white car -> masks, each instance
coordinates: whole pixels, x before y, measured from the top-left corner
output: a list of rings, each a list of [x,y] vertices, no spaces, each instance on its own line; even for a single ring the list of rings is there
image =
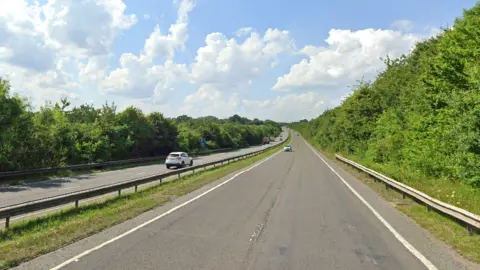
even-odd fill
[[[292,147],[290,145],[286,145],[284,148],[284,151],[287,152],[291,152],[292,151]]]
[[[188,154],[184,152],[171,152],[167,157],[165,161],[165,164],[168,170],[169,168],[173,166],[178,168],[179,167],[184,167],[188,164],[189,166],[193,166],[193,158],[188,156]]]

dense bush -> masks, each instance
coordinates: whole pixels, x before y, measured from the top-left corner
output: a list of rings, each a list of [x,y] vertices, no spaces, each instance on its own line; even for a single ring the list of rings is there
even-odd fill
[[[418,44],[411,54],[395,60],[386,59],[386,70],[378,75],[375,81],[359,85],[351,96],[346,99],[339,107],[326,111],[316,119],[294,123],[293,127],[309,138],[316,144],[327,151],[340,153],[402,172],[436,178],[442,178],[471,184],[475,186],[480,184],[480,3],[471,9],[464,11],[463,17],[456,20],[452,29],[447,29],[440,35]]]
[[[11,96],[9,82],[0,78],[0,171],[5,171],[96,162],[163,155],[173,150],[183,150],[187,151],[200,150],[200,138],[205,138],[209,149],[239,147],[260,144],[264,136],[277,136],[281,129],[277,123],[270,121],[250,120],[236,115],[227,119],[218,119],[214,117],[205,117],[196,119],[186,116],[181,116],[175,119],[166,118],[160,113],[156,112],[146,115],[138,108],[130,107],[118,113],[114,104],[105,104],[100,108],[96,108],[91,105],[83,105],[69,109],[71,106],[67,100],[62,100],[60,104],[48,103],[38,111],[34,111],[27,101],[16,95]]]

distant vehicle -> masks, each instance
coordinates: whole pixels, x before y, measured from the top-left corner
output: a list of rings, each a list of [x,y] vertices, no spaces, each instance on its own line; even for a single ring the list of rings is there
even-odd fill
[[[264,137],[263,140],[263,144],[269,144],[270,142],[270,141],[269,137]]]
[[[292,152],[292,147],[290,145],[286,145],[284,148],[284,152]]]
[[[188,156],[188,154],[184,152],[171,152],[167,157],[165,161],[165,162],[167,169],[169,169],[173,166],[178,168],[180,167],[184,167],[188,164],[189,166],[193,166],[193,158]]]

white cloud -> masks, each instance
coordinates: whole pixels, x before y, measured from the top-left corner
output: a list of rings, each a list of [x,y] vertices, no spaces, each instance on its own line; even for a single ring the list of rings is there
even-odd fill
[[[277,121],[297,121],[300,119],[310,119],[316,117],[322,113],[327,107],[325,96],[315,92],[308,92],[297,95],[295,94],[290,94],[282,96],[278,96],[275,98],[261,101],[257,100],[242,100],[242,107],[243,115],[246,115],[251,118],[258,117],[256,118],[271,119]]]
[[[245,27],[243,28],[242,28],[236,31],[236,35],[239,37],[243,37],[248,36],[252,31],[253,33],[253,28],[251,27]]]
[[[14,89],[32,98],[34,105],[41,105],[43,101],[67,97],[76,100],[98,98],[96,91],[106,94],[105,98],[114,101],[120,100],[122,105],[136,105],[147,111],[160,110],[179,114],[229,116],[236,113],[252,118],[270,118],[275,120],[290,121],[318,116],[325,108],[339,104],[340,98],[347,91],[339,91],[364,76],[368,80],[385,67],[379,58],[387,56],[394,57],[407,52],[423,36],[406,34],[414,25],[405,19],[394,22],[391,26],[400,31],[367,29],[356,31],[331,29],[326,46],[307,45],[298,51],[289,31],[270,28],[261,33],[250,27],[241,28],[229,37],[222,33],[213,32],[205,36],[205,44],[197,50],[193,63],[189,65],[175,62],[176,55],[185,50],[189,36],[189,14],[196,7],[193,0],[176,0],[177,18],[167,29],[156,25],[145,41],[143,48],[138,54],[127,51],[118,57],[119,68],[109,70],[114,40],[123,32],[137,24],[137,15],[128,14],[124,0],[49,0],[42,4],[28,0],[0,0],[0,76],[8,75]],[[273,92],[266,89],[251,89],[252,85],[265,83],[256,79],[279,65],[285,54],[298,54],[306,58],[290,68],[290,72],[278,78],[272,90],[288,92],[296,89],[298,94]],[[168,104],[169,97],[175,94],[180,96],[185,92],[174,90],[181,84],[193,84],[197,91],[185,97],[183,104]],[[247,92],[252,90],[267,91],[271,94],[260,93],[264,98],[253,99]],[[152,13],[139,16],[145,20],[155,19],[158,15]],[[436,31],[429,29],[430,35]],[[272,93],[280,95],[269,97]]]
[[[176,23],[171,25],[169,29],[169,33],[167,35],[163,35],[160,30],[160,26],[158,24],[152,33],[145,43],[144,52],[147,57],[153,58],[158,56],[162,56],[172,60],[176,50],[185,48],[185,44],[188,38],[188,14],[192,11],[195,6],[192,0],[184,0],[179,3],[178,16]]]
[[[48,37],[58,49],[69,56],[80,55],[87,57],[94,55],[104,55],[109,53],[115,37],[121,31],[129,28],[137,22],[136,15],[125,15],[126,6],[122,0],[86,0],[82,1],[60,0],[49,0],[46,5],[42,9],[45,16],[44,27]]]
[[[403,31],[408,32],[412,31],[414,27],[414,23],[408,20],[395,20],[391,25],[391,27],[395,30]]]
[[[307,46],[300,51],[309,57],[304,59],[299,63],[292,66],[289,73],[283,76],[278,78],[276,83],[272,89],[279,91],[289,91],[301,89],[312,89],[320,87],[326,87],[332,89],[343,88],[361,78],[371,79],[377,73],[385,67],[381,59],[388,55],[393,59],[404,53],[408,53],[415,44],[424,38],[423,36],[402,33],[397,31],[368,29],[356,31],[332,29],[329,33],[329,37],[326,39],[327,47],[319,47]]]
[[[299,119],[310,119],[317,116],[331,104],[326,104],[326,97],[316,92],[308,92],[297,95],[295,94],[290,94],[264,100],[251,100],[242,98],[238,93],[229,94],[218,90],[214,87],[204,85],[198,89],[198,91],[186,97],[185,102],[185,106],[177,114],[187,114],[193,116],[201,116],[214,115],[218,117],[227,117],[236,114],[252,118],[270,119],[280,121],[296,121]]]
[[[249,37],[241,44],[233,38],[227,39],[222,33],[212,33],[208,35],[205,40],[206,46],[199,48],[195,59],[195,63],[192,64],[190,78],[193,83],[215,85],[219,88],[228,89],[232,90],[246,84],[269,68],[271,63],[275,61],[280,53],[291,51],[294,47],[294,42],[289,36],[288,31],[283,31],[276,29],[268,29],[263,36],[255,32],[251,32]]]
[[[241,110],[243,104],[239,94],[235,92],[243,87],[247,88],[251,85],[253,80],[278,63],[278,57],[281,53],[294,51],[295,46],[294,42],[289,35],[288,31],[283,31],[276,29],[268,29],[263,36],[249,28],[243,28],[236,32],[242,35],[249,33],[248,37],[242,43],[233,38],[229,39],[221,33],[210,33],[205,40],[206,45],[198,49],[195,61],[191,66],[190,77],[190,83],[201,85],[197,91],[185,98],[182,114],[209,115],[227,116],[237,113],[237,110]]]
[[[0,76],[8,77],[11,81],[12,89],[32,98],[32,102],[36,105],[42,105],[43,101],[66,96],[76,100],[79,96],[78,91],[81,87],[80,83],[93,82],[103,75],[107,66],[114,39],[121,31],[129,28],[136,23],[136,15],[125,15],[126,7],[122,0],[86,0],[82,1],[60,0],[50,0],[41,6],[38,2],[20,0],[12,1],[0,0]]]
[[[101,84],[102,92],[128,96],[134,98],[147,98],[151,97],[158,102],[166,102],[170,91],[173,91],[173,84],[187,79],[187,69],[185,64],[175,64],[172,60],[168,60],[162,65],[153,65],[151,61],[143,57],[138,57],[132,54],[122,54],[120,61],[121,67],[111,72]]]
[[[9,64],[39,72],[45,71],[54,68],[55,64],[55,51],[48,45],[42,30],[42,22],[39,16],[41,9],[38,5],[29,6],[25,1],[20,0],[16,1],[0,0],[0,48],[2,52],[0,60]]]
[[[179,3],[178,16],[176,23],[171,25],[167,35],[162,35],[158,24],[145,43],[143,51],[138,56],[131,53],[125,53],[120,56],[120,67],[110,72],[108,76],[101,82],[101,90],[105,93],[128,96],[134,98],[150,98],[155,102],[160,104],[166,102],[171,91],[176,83],[186,80],[188,71],[185,64],[177,64],[172,61],[175,54],[178,49],[183,49],[188,38],[188,13],[192,11],[194,7],[193,1],[184,0]],[[160,56],[166,59],[163,65],[154,65],[155,58]]]

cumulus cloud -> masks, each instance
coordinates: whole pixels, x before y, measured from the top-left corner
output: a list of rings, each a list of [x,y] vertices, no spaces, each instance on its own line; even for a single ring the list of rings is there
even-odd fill
[[[121,68],[116,69],[109,74],[102,83],[101,86],[104,92],[119,95],[123,95],[135,98],[153,98],[154,101],[161,103],[166,102],[169,94],[173,89],[175,83],[186,79],[187,73],[187,69],[185,64],[176,64],[172,61],[168,60],[162,65],[154,65],[144,57],[139,57],[132,54],[122,54],[120,61]]]
[[[136,16],[125,14],[126,6],[122,0],[86,0],[82,1],[60,0],[50,0],[42,4],[37,2],[21,0],[12,1],[0,0],[0,75],[10,79],[14,91],[20,92],[32,98],[32,102],[37,105],[42,104],[44,100],[66,97],[76,99],[80,96],[77,92],[81,83],[103,76],[108,63],[108,59],[114,39],[121,31],[129,28],[136,23]]]
[[[54,44],[58,48],[70,56],[81,54],[85,56],[98,55],[103,55],[109,53],[115,37],[121,30],[128,29],[138,21],[135,15],[125,15],[126,6],[122,0],[86,0],[82,1],[60,0],[49,0],[46,5],[42,7],[45,18],[44,25],[47,36]]]
[[[0,60],[9,64],[39,72],[45,71],[54,68],[55,64],[55,52],[53,48],[49,47],[42,31],[42,22],[39,16],[41,9],[38,5],[29,6],[27,3],[21,0],[12,2],[13,1],[1,0],[0,3],[0,49],[2,53],[0,56]]]
[[[118,68],[109,70],[114,39],[137,23],[137,15],[128,13],[124,0],[50,0],[40,3],[28,0],[0,0],[0,75],[9,78],[14,88],[31,97],[35,105],[62,97],[79,100],[92,91],[99,91],[107,95],[106,99],[124,100],[148,110],[165,110],[179,114],[229,116],[236,113],[252,118],[257,117],[285,121],[291,121],[318,116],[325,108],[338,104],[346,91],[324,91],[330,89],[344,89],[363,77],[369,79],[384,68],[381,58],[387,55],[393,58],[407,52],[423,36],[406,34],[413,26],[410,21],[400,20],[392,24],[393,30],[364,29],[358,31],[331,29],[325,46],[306,45],[298,51],[289,31],[271,28],[260,33],[251,27],[244,27],[232,33],[233,37],[228,37],[223,33],[214,32],[205,36],[205,44],[197,50],[193,62],[189,65],[175,62],[176,56],[185,49],[189,36],[189,15],[195,7],[194,0],[176,0],[177,19],[165,30],[156,24],[140,52],[125,52],[118,57]],[[273,82],[276,92],[265,89],[251,89],[258,78],[278,65],[289,54],[301,55],[304,59],[290,67],[290,71]],[[180,93],[174,89],[180,84],[191,83],[197,90],[184,98],[183,104],[168,104],[169,96]],[[262,93],[263,98],[255,99],[248,92],[253,90],[266,91],[270,94]],[[152,14],[143,17],[146,21],[156,16]]]
[[[231,94],[220,91],[213,87],[205,85],[198,89],[195,93],[187,96],[185,100],[185,106],[177,114],[186,114],[196,116],[201,116],[214,115],[218,117],[226,117],[237,114],[251,118],[255,118],[270,119],[278,121],[296,121],[300,119],[310,119],[317,116],[325,109],[332,106],[328,104],[325,96],[315,92],[308,92],[300,94],[289,94],[268,99],[262,100],[255,100],[243,98],[240,94],[236,93]]]
[[[223,34],[213,33],[206,37],[206,46],[198,49],[196,60],[191,69],[191,80],[201,85],[197,91],[185,98],[184,107],[185,113],[204,115],[212,114],[225,116],[237,113],[250,117],[262,117],[285,121],[292,121],[305,118],[309,119],[317,116],[327,108],[339,105],[350,91],[347,87],[363,77],[367,79],[372,78],[385,67],[381,59],[387,55],[393,58],[409,52],[416,42],[422,40],[422,36],[402,33],[398,31],[366,29],[357,31],[331,29],[325,48],[309,45],[296,52],[307,57],[299,63],[292,66],[289,73],[279,78],[273,89],[282,92],[297,90],[300,94],[283,94],[276,97],[263,100],[243,99],[241,91],[231,91],[247,85],[275,62],[278,55],[283,52],[293,52],[294,44],[286,31],[269,29],[263,36],[251,31],[250,37],[242,44],[233,39],[227,39]],[[247,31],[241,29],[240,34]],[[333,89],[338,91],[324,91]]]
[[[276,83],[272,89],[278,91],[290,91],[302,89],[312,89],[320,87],[326,87],[332,89],[343,88],[361,78],[371,79],[377,73],[385,67],[381,59],[387,55],[392,58],[399,57],[401,54],[408,53],[415,44],[424,38],[423,36],[410,34],[404,34],[400,32],[391,30],[384,30],[368,29],[356,31],[333,29],[329,31],[329,36],[326,40],[328,46],[322,47],[306,46],[300,51],[308,57],[308,59],[304,59],[299,63],[292,66],[289,73],[278,78]]]
[[[256,32],[251,28],[243,28],[236,32],[238,36],[247,37],[242,43],[233,38],[228,39],[224,34],[218,32],[207,35],[205,42],[205,46],[198,49],[195,61],[190,67],[190,82],[199,86],[196,92],[187,96],[184,101],[183,112],[196,115],[205,115],[209,114],[223,116],[231,115],[242,109],[243,103],[237,91],[242,88],[251,85],[253,80],[269,69],[274,64],[278,62],[278,58],[282,53],[291,52],[295,49],[295,44],[288,31],[276,29],[267,29],[263,35]]]
[[[294,42],[289,35],[288,31],[284,31],[276,29],[268,29],[263,36],[256,32],[251,32],[249,37],[240,44],[235,38],[229,39],[221,33],[212,33],[208,35],[205,40],[206,45],[198,49],[195,61],[191,66],[190,78],[193,83],[215,85],[219,88],[230,89],[232,90],[240,86],[244,85],[264,72],[270,65],[281,53],[290,51],[294,49]]]
[[[195,6],[193,1],[187,0],[182,0],[179,5],[176,23],[171,25],[167,34],[168,35],[163,35],[160,30],[160,26],[158,24],[152,33],[145,43],[144,52],[147,57],[152,58],[159,56],[165,57],[168,59],[172,59],[176,50],[185,48],[185,44],[188,38],[188,14],[192,11]]]
[[[185,81],[188,73],[186,65],[174,63],[172,59],[178,49],[183,49],[188,38],[188,13],[192,11],[194,7],[194,3],[188,0],[184,0],[179,3],[178,16],[176,23],[170,26],[168,34],[162,35],[158,24],[145,43],[143,51],[138,56],[131,53],[125,53],[120,56],[120,67],[114,70],[102,81],[101,86],[103,92],[113,94],[143,99],[148,98],[159,104],[165,103],[168,99],[169,93],[174,89],[173,86],[178,82]],[[163,65],[154,65],[155,58],[160,56],[166,59]]]
[[[316,92],[308,92],[297,95],[295,94],[289,94],[266,100],[243,100],[242,105],[243,115],[247,115],[252,118],[259,117],[271,119],[277,121],[297,121],[300,119],[310,119],[316,117],[329,107],[326,101],[326,97]]]

